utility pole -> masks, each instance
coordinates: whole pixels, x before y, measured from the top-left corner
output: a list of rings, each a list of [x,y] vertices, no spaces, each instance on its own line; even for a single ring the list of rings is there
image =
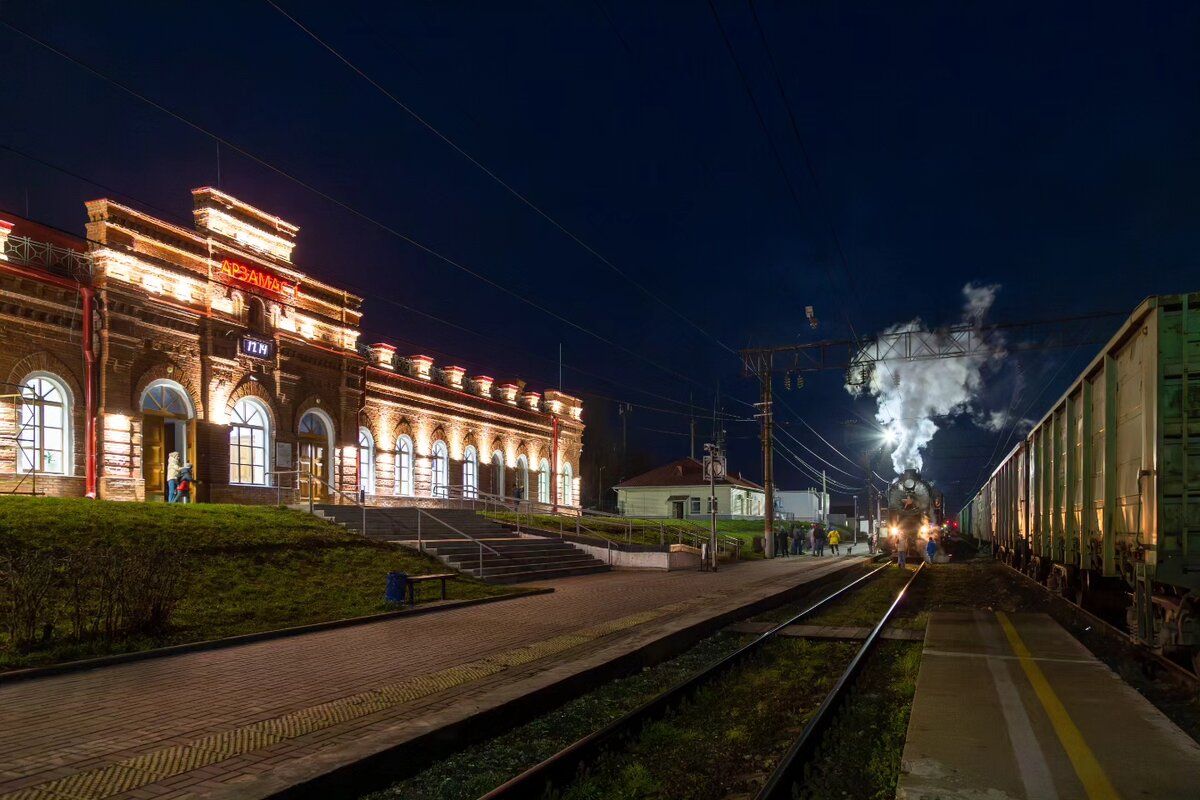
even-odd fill
[[[874,501],[875,488],[872,481],[868,486],[867,506],[868,524],[868,532],[869,540],[878,545],[878,534],[877,530],[878,524],[878,519],[875,513],[875,499]]]
[[[622,403],[619,408],[622,424],[621,466],[621,479],[628,478],[627,455],[627,421],[631,408],[630,404]]]
[[[710,534],[709,551],[710,567],[713,572],[717,570],[716,546],[717,540],[717,501],[715,491],[715,482],[718,463],[723,454],[719,445],[706,444],[705,449],[709,459],[710,496],[709,500],[710,516]]]
[[[827,480],[824,468],[822,471],[822,498],[823,520],[823,524],[826,530],[828,530],[829,512],[829,501],[827,489]]]
[[[854,510],[853,533],[854,537],[853,540],[854,544],[857,544],[857,536],[860,527],[859,514],[859,498],[857,493],[854,494]]]
[[[761,419],[762,433],[763,467],[765,500],[764,541],[764,555],[768,558],[774,558],[774,498],[773,475],[773,444],[772,383],[771,356],[768,355],[759,359],[757,370],[761,387],[761,398],[758,415]]]

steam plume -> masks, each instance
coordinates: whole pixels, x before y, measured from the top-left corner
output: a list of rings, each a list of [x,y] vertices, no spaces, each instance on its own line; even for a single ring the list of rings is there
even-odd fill
[[[951,417],[972,412],[982,389],[985,369],[990,362],[1003,357],[1004,349],[998,346],[964,357],[882,362],[876,364],[867,383],[845,387],[853,395],[869,394],[877,400],[876,419],[895,437],[895,448],[892,453],[893,466],[898,474],[911,467],[920,470],[923,465],[922,452],[940,428],[934,418]],[[994,302],[999,286],[968,283],[964,288],[963,322],[977,327]],[[884,334],[923,331],[933,338],[944,334],[929,332],[919,318],[884,330]],[[1003,412],[972,416],[993,430],[1002,426]]]

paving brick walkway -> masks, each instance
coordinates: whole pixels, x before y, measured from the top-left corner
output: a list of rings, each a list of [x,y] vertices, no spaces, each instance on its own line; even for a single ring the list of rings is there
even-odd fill
[[[713,574],[693,572],[615,572],[553,581],[554,593],[211,651],[199,652],[0,686],[0,800],[98,800],[104,798],[260,797],[322,771],[527,690],[559,673],[610,659],[618,647],[632,648],[678,626],[715,615],[861,560],[806,558],[744,563]]]

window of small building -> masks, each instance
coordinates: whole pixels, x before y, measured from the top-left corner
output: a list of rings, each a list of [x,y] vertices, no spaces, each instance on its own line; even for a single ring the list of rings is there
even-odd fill
[[[701,513],[701,499],[698,497],[691,497],[690,502],[689,513],[692,514],[697,515]]]

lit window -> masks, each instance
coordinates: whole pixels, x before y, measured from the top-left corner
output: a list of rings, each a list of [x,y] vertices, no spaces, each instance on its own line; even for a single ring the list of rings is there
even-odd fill
[[[234,484],[266,485],[267,455],[267,444],[270,437],[269,418],[265,405],[253,398],[243,398],[236,403],[233,410],[229,435],[230,455],[230,482]]]
[[[449,461],[447,447],[445,443],[439,440],[433,445],[432,457],[431,497],[444,498],[448,497],[449,473]]]
[[[529,499],[528,487],[529,483],[529,476],[528,461],[525,455],[520,455],[517,460],[516,487],[519,491],[519,496],[522,500]],[[516,492],[513,496],[517,496]]]
[[[407,435],[402,435],[397,439],[396,452],[396,463],[395,490],[398,495],[413,496],[413,442]]]
[[[67,389],[53,376],[33,376],[20,387],[21,400],[18,435],[18,471],[68,475],[70,447],[70,410]]]
[[[572,499],[573,489],[573,478],[571,465],[568,463],[564,463],[563,470],[561,477],[561,487],[560,491],[559,504],[569,506],[573,505]]]
[[[359,429],[358,443],[359,451],[359,489],[369,494],[375,494],[375,450],[373,438],[366,427]]]
[[[498,450],[493,453],[491,464],[492,494],[499,496],[504,496],[505,492],[505,471],[503,455]]]
[[[538,472],[538,502],[545,504],[550,504],[550,468],[547,459],[541,459],[539,463]]]
[[[478,495],[478,457],[476,449],[472,446],[468,446],[465,450],[464,454],[463,471],[463,495],[467,498],[476,498]]]

